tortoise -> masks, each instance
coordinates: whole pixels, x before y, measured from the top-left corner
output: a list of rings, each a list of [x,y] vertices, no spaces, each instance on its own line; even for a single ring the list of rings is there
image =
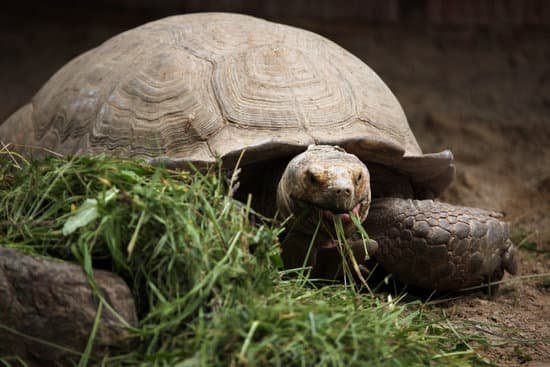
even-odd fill
[[[448,150],[424,155],[414,136],[399,102],[379,76],[359,59],[333,42],[312,32],[243,15],[223,13],[201,13],[174,16],[151,22],[116,36],[75,58],[59,70],[30,101],[0,125],[0,140],[37,157],[48,151],[68,155],[108,153],[116,156],[142,158],[152,163],[184,168],[191,164],[204,167],[221,159],[225,167],[233,168],[237,162],[242,170],[236,198],[252,194],[254,208],[266,215],[293,216],[295,225],[283,241],[283,257],[287,268],[301,266],[306,258],[311,237],[318,223],[323,223],[307,260],[316,275],[327,276],[333,274],[336,246],[330,223],[339,220],[351,241],[355,231],[351,216],[358,216],[373,241],[357,248],[361,262],[369,255],[402,282],[426,289],[446,290],[466,287],[501,278],[504,272],[516,273],[515,249],[508,236],[507,226],[496,213],[434,201],[453,180],[455,173],[452,153]]]

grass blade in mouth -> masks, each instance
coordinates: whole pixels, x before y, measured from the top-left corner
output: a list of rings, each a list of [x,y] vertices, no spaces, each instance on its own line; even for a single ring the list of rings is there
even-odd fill
[[[345,232],[343,226],[341,219],[339,217],[334,219],[335,232],[337,236],[337,240],[340,254],[341,254],[344,272],[344,276],[350,279],[352,283],[354,280],[353,274],[360,280],[361,286],[366,288],[370,294],[373,294],[368,284],[361,271]],[[363,228],[361,224],[354,220],[354,224],[359,228]],[[351,215],[352,220],[357,215]],[[366,252],[366,245],[364,242],[363,244]],[[351,271],[353,268],[353,273]],[[367,233],[363,230],[363,232]],[[368,236],[366,236],[367,240]]]

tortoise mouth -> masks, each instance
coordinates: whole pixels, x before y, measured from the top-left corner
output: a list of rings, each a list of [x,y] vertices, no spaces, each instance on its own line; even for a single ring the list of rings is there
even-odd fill
[[[341,220],[342,224],[346,225],[352,223],[351,215],[355,215],[360,217],[360,213],[362,202],[360,202],[354,206],[350,212],[337,212],[329,210],[321,210],[322,219],[330,223],[335,221],[339,219]]]
[[[299,216],[301,225],[307,232],[314,232],[315,228],[321,223],[321,229],[324,231],[334,235],[335,231],[335,225],[338,220],[341,221],[343,228],[346,233],[351,233],[355,228],[353,221],[352,216],[358,217],[360,222],[363,222],[366,218],[370,205],[370,201],[368,198],[364,198],[356,203],[350,210],[335,211],[334,209],[329,209],[321,207],[307,201],[294,199],[298,204],[299,209],[303,211],[303,215]]]

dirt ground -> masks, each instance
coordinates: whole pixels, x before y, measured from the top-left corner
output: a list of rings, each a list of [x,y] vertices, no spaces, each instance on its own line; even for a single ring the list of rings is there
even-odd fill
[[[550,194],[550,33],[535,32],[438,30],[407,26],[389,27],[294,21],[293,23],[326,35],[360,57],[382,77],[400,100],[422,149],[427,153],[449,148],[454,152],[458,177],[442,199],[457,204],[481,207],[503,212],[510,223],[513,236],[521,246],[519,253],[520,268],[518,276],[508,277],[495,296],[478,293],[461,296],[457,299],[438,306],[454,322],[488,338],[490,345],[472,345],[491,361],[500,366],[534,365],[538,362],[550,363]],[[96,19],[89,17],[65,25],[53,20],[38,19],[26,24],[16,18],[0,19],[0,122],[27,100],[52,73],[72,57],[121,31],[143,22],[135,18]]]

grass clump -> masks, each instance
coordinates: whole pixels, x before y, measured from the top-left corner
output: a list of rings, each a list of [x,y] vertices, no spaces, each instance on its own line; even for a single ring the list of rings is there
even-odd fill
[[[141,322],[133,332],[138,347],[123,354],[106,356],[102,361],[90,360],[89,364],[100,363],[105,365],[206,366],[421,366],[433,364],[468,365],[474,354],[471,349],[463,350],[461,337],[435,320],[420,307],[383,300],[370,294],[357,293],[353,287],[338,284],[319,287],[305,279],[283,277],[278,238],[284,229],[269,221],[253,226],[250,222],[250,208],[228,196],[229,188],[219,171],[207,174],[174,171],[137,162],[100,156],[68,159],[53,158],[19,166],[12,161],[4,161],[0,167],[0,244],[27,252],[79,262],[91,277],[95,267],[107,268],[121,275],[132,288]]]

